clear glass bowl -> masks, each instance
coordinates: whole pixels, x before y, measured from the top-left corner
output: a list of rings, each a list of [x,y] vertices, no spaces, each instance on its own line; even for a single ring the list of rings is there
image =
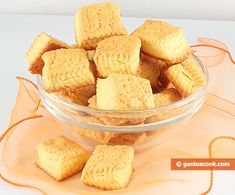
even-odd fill
[[[121,144],[132,145],[137,150],[145,149],[156,144],[159,144],[171,137],[179,130],[183,128],[184,126],[194,113],[198,111],[204,102],[208,84],[208,73],[206,68],[199,59],[194,56],[194,59],[202,69],[206,79],[206,85],[195,93],[179,101],[166,106],[148,109],[136,110],[107,110],[97,109],[72,103],[61,98],[52,93],[47,93],[44,89],[41,76],[39,74],[37,77],[39,92],[43,103],[47,110],[66,126],[66,129],[73,130],[78,133],[79,139],[82,145],[87,148],[91,148],[98,144]]]

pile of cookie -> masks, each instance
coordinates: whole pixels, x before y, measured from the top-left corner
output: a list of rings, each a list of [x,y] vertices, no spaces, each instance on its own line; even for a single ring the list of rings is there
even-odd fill
[[[75,26],[76,44],[71,46],[43,32],[38,35],[30,47],[25,56],[29,66],[29,71],[33,74],[41,74],[44,88],[49,93],[53,93],[62,98],[70,102],[99,109],[110,110],[136,110],[152,108],[163,106],[173,103],[193,94],[205,85],[206,81],[201,69],[192,56],[192,52],[190,46],[184,37],[182,29],[163,21],[151,20],[147,20],[133,32],[129,36],[122,22],[119,6],[113,3],[100,3],[93,4],[80,8],[75,15]],[[117,138],[129,142],[135,143],[137,137],[146,137],[145,133],[138,134],[133,137],[128,134],[121,134],[106,132],[95,131],[88,129],[83,129],[77,126],[76,131],[81,135],[99,143],[107,143],[113,139],[117,142]],[[134,117],[125,119],[113,117],[100,117],[94,116],[91,120],[95,123],[114,126],[121,125],[132,125],[155,122],[159,119],[159,115],[153,116],[146,115],[142,117]],[[88,117],[84,120],[90,120]]]
[[[41,74],[45,91],[56,95],[70,102],[96,109],[109,110],[137,110],[160,107],[173,103],[193,94],[206,84],[204,74],[192,56],[190,46],[184,37],[182,29],[163,21],[147,20],[133,32],[129,36],[122,22],[119,7],[113,3],[97,3],[80,8],[77,12],[75,18],[75,24],[76,44],[71,46],[43,32],[37,36],[26,54],[26,58],[31,74]],[[58,137],[40,144],[37,147],[38,160],[36,164],[54,178],[59,181],[71,176],[78,172],[82,171],[81,180],[86,184],[108,190],[123,188],[127,185],[132,173],[132,163],[134,156],[134,151],[132,147],[126,146],[144,142],[147,136],[147,132],[133,133],[123,133],[96,131],[75,126],[75,130],[81,135],[89,139],[104,145],[97,145],[92,155],[77,143],[63,136]],[[85,116],[85,121],[111,125],[141,124],[154,122],[160,118],[159,114],[151,115],[146,114],[142,117],[133,116],[129,118],[113,117],[107,118],[99,116]],[[110,143],[114,145],[105,145]]]

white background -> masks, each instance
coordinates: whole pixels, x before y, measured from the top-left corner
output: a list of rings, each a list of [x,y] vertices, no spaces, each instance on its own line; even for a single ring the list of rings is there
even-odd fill
[[[143,17],[173,18],[190,19],[199,19],[222,20],[235,20],[235,0],[115,0],[112,2],[116,2],[120,5],[122,12],[122,16]],[[100,1],[82,0],[0,0],[0,13],[23,13],[36,14],[63,14],[70,15],[74,14],[78,7],[93,2],[98,2]]]
[[[14,0],[0,1],[0,13],[20,13],[21,15],[16,15],[0,14],[0,134],[7,126],[11,110],[14,104],[18,86],[14,76],[18,75],[23,76],[34,80],[34,76],[30,75],[27,71],[27,66],[24,59],[24,54],[32,40],[39,32],[44,31],[70,44],[74,43],[73,21],[73,17],[69,16],[55,16],[23,15],[32,13],[43,14],[48,14],[73,15],[78,7],[93,1],[69,0]],[[120,0],[114,2],[119,2],[122,10],[122,15],[127,16],[143,17],[166,18],[200,19],[221,20],[227,20],[227,21],[187,20],[169,20],[173,23],[182,27],[189,42],[193,43],[197,37],[209,37],[217,39],[227,44],[235,57],[235,41],[234,37],[235,27],[235,22],[227,22],[235,19],[235,3],[231,0],[203,0],[196,0],[192,1],[188,0],[160,0],[146,0],[130,1]],[[235,176],[234,172],[216,172],[215,177],[215,185],[210,194],[217,195],[223,194],[227,195],[231,195],[235,194],[235,190],[234,186]],[[0,195],[16,195],[37,194],[29,190],[21,189],[13,187],[5,183],[0,180]],[[124,22],[128,30],[131,31],[143,22],[143,19],[125,18]]]

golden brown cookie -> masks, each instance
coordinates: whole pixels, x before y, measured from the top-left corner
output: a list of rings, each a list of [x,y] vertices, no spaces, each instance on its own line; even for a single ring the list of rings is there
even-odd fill
[[[112,190],[124,188],[126,187],[130,179],[133,170],[132,166],[132,162],[134,158],[134,152],[133,148],[127,146],[121,145],[112,146],[108,145],[98,145],[89,159],[87,163],[82,172],[81,180],[86,184],[99,188],[107,190]]]
[[[181,29],[181,28],[172,25],[162,21],[150,20],[146,20],[143,25],[142,25],[131,34],[140,38],[142,42],[141,50],[155,57],[164,61],[168,64],[173,64],[181,62],[185,59],[191,54],[191,50],[189,45],[185,38]]]
[[[133,74],[133,75],[137,74],[137,72],[139,68],[139,54],[141,45],[141,41],[138,37],[128,36],[115,36],[113,37],[107,38],[103,40],[98,43],[94,58],[94,62],[95,62],[97,68],[98,74],[100,77],[105,78],[109,76],[109,75],[113,73],[128,74]]]
[[[96,94],[97,104],[97,108],[101,109],[116,110],[134,110],[139,109],[154,108],[154,100],[150,83],[147,79],[137,77],[132,75],[120,74],[112,74],[105,79],[97,79],[97,89]]]
[[[86,150],[73,141],[63,136],[59,136],[43,143],[37,145],[37,151],[38,159],[36,163],[39,167],[45,171],[55,179],[59,181],[63,180],[73,175],[82,170],[88,159],[90,155]]]
[[[95,85],[95,78],[90,68],[90,64],[88,60],[86,51],[82,49],[57,49],[59,50],[50,51],[43,54],[42,58],[45,64],[44,65],[42,73],[42,78],[45,90],[48,92],[53,92],[65,90],[76,90],[79,88],[85,87],[89,85]]]
[[[206,84],[206,80],[204,75],[198,63],[195,59],[192,58],[194,57],[190,57],[188,58],[182,62],[181,63],[183,67],[186,71],[190,73],[190,74],[193,78],[194,82],[196,83],[198,87],[202,87]]]
[[[170,67],[165,71],[166,75],[168,78],[172,83],[175,87],[180,93],[183,96],[181,97],[186,97],[193,94],[197,89],[195,84],[191,76],[183,67],[182,64],[177,64]]]
[[[26,54],[25,57],[29,66],[28,69],[32,74],[41,74],[44,63],[41,58],[41,57],[45,52],[62,48],[70,48],[68,47],[70,46],[65,43],[56,39],[49,35],[44,32],[41,32],[36,38],[31,45]]]
[[[191,95],[195,93],[195,92],[203,86],[201,85],[206,83],[201,81],[204,75],[203,76],[202,72],[198,74],[198,70],[189,68],[186,66],[185,68],[183,64],[176,64],[166,69],[165,73],[168,78],[175,87],[180,93],[182,97],[186,97]]]
[[[124,27],[122,23],[120,14],[120,10],[118,5],[114,3],[96,3],[98,4],[93,4],[80,8],[77,12],[75,16],[75,28],[76,40],[80,47],[87,49],[95,49],[98,42],[108,37],[119,35],[127,35],[127,32]]]

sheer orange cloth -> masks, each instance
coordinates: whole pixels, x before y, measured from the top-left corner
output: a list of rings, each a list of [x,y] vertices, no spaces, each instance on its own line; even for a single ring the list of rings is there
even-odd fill
[[[16,101],[16,104],[12,112],[10,126],[6,132],[0,139],[0,178],[12,184],[17,186],[33,188],[40,193],[49,194],[64,194],[68,195],[77,194],[85,195],[94,194],[98,195],[105,194],[131,195],[152,194],[162,194],[166,195],[171,194],[205,194],[213,188],[213,171],[170,171],[170,158],[181,158],[193,157],[197,158],[218,157],[231,158],[235,157],[235,142],[233,137],[235,137],[235,92],[232,85],[235,83],[235,68],[230,53],[228,55],[226,46],[216,40],[208,39],[199,39],[200,44],[192,45],[195,54],[207,65],[210,78],[209,89],[206,101],[198,113],[196,113],[184,128],[176,135],[162,144],[145,151],[136,153],[134,161],[134,171],[128,187],[126,189],[115,191],[104,191],[84,185],[80,180],[80,173],[62,182],[56,182],[49,176],[40,169],[35,166],[36,155],[35,148],[37,144],[61,134],[68,136],[72,139],[76,140],[76,134],[64,128],[55,119],[40,103],[40,99],[37,92],[37,87],[25,79],[19,78],[19,90]]]

